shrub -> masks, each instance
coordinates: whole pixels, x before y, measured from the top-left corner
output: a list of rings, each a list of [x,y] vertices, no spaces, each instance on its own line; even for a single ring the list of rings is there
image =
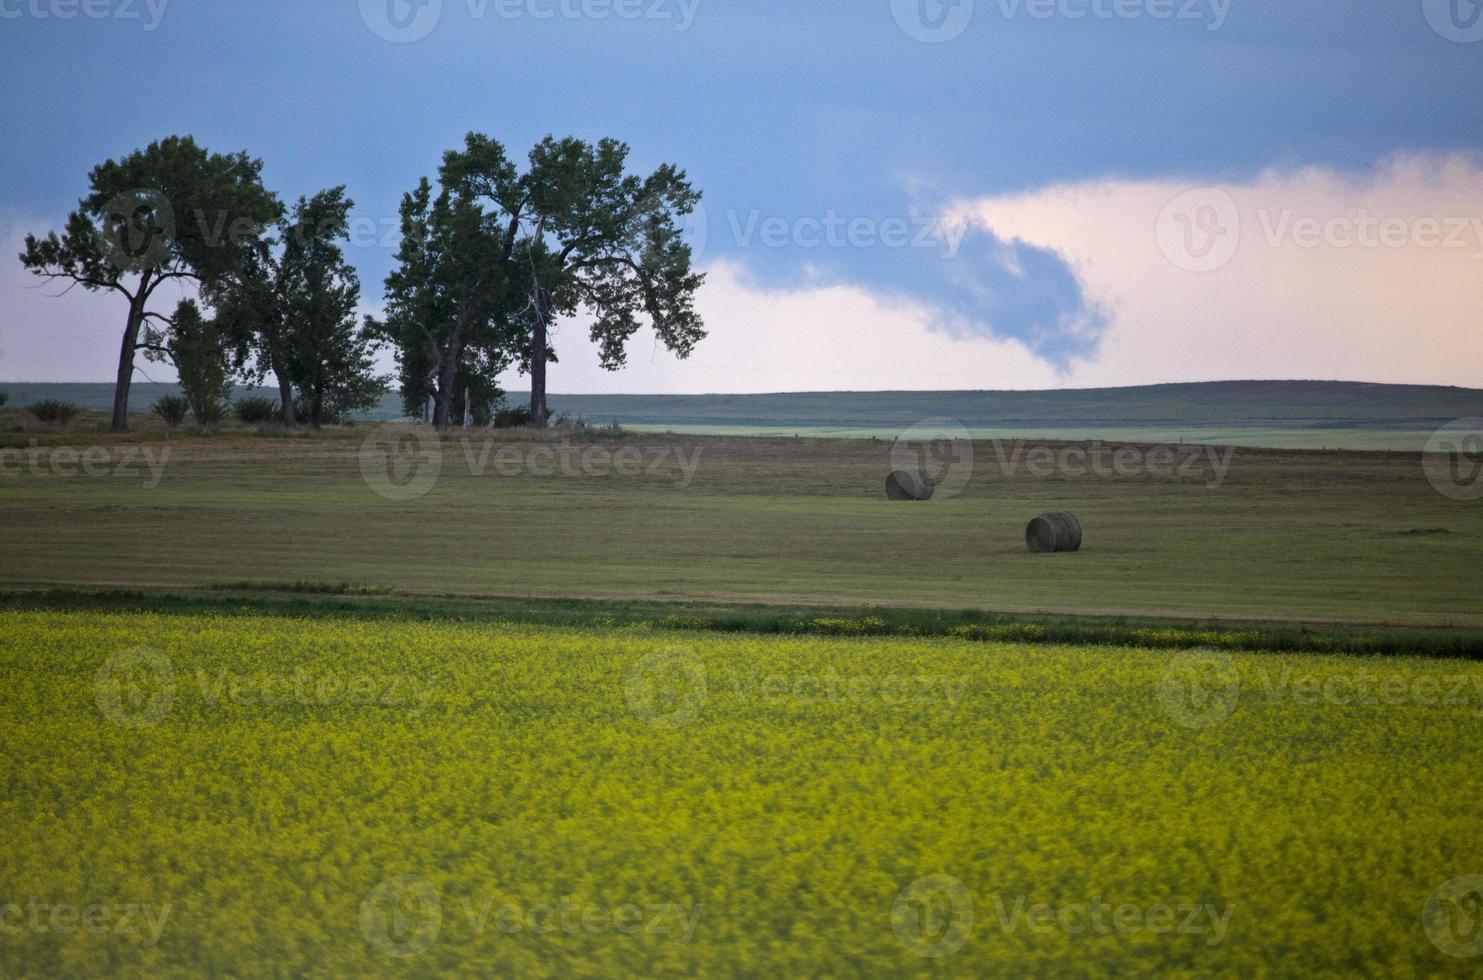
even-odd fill
[[[294,413],[296,422],[301,425],[307,425],[311,423],[311,407],[309,402],[302,398],[294,398]],[[321,424],[328,425],[338,424],[341,420],[339,412],[330,405],[326,404],[321,407]]]
[[[258,424],[276,421],[279,415],[279,404],[269,398],[252,396],[239,399],[235,404],[235,412],[240,421],[246,424]]]
[[[495,415],[494,424],[496,428],[507,429],[529,427],[532,417],[529,407],[522,406],[513,408],[501,409]]]
[[[8,399],[8,395],[6,392],[0,391],[0,407],[3,407],[6,403]]]
[[[203,428],[221,423],[227,415],[228,407],[223,400],[212,398],[208,398],[192,409],[198,426]]]
[[[52,399],[48,399],[34,404],[29,409],[33,416],[45,424],[67,424],[81,411],[80,407],[73,403]]]
[[[152,411],[162,419],[169,428],[173,428],[179,425],[184,419],[190,408],[188,400],[184,396],[174,395],[166,395],[157,400],[152,407]]]

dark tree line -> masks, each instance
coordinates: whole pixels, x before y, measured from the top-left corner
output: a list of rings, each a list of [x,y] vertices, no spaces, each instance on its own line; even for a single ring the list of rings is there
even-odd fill
[[[92,170],[89,190],[61,233],[28,238],[20,260],[37,275],[92,290],[118,292],[128,303],[118,368],[112,427],[124,432],[136,355],[173,362],[199,421],[236,379],[277,387],[281,424],[292,427],[298,415],[312,425],[375,404],[389,382],[374,375],[374,354],[381,344],[393,348],[404,411],[444,429],[466,419],[486,425],[504,400],[497,378],[512,365],[531,378],[530,424],[547,425],[547,366],[557,360],[552,341],[556,321],[586,311],[603,366],[614,371],[626,362],[626,343],[645,322],[676,355],[686,357],[705,333],[693,299],[702,281],[678,225],[700,199],[682,171],[665,164],[643,177],[626,171],[628,147],[621,142],[547,138],[531,149],[521,169],[497,140],[471,132],[462,148],[446,152],[435,184],[425,178],[403,198],[397,268],[386,278],[384,316],[356,322],[360,283],[344,252],[353,204],[342,185],[301,199],[289,210],[262,183],[259,159],[209,153],[188,137],[172,137]],[[150,306],[158,287],[172,281],[188,283],[198,295],[167,314]]]

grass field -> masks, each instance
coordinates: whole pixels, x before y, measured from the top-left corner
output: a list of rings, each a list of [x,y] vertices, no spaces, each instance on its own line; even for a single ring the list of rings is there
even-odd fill
[[[990,975],[1431,974],[1463,964],[1438,951],[1450,934],[1443,884],[1477,869],[1476,821],[1468,792],[1483,757],[1472,731],[1483,703],[1483,664],[1253,654],[1195,656],[1136,649],[1000,645],[936,639],[721,636],[680,631],[304,620],[273,617],[0,612],[7,764],[0,776],[0,810],[10,831],[0,862],[11,929],[0,941],[4,975],[758,975]]]
[[[1098,473],[1032,466],[1034,452],[1054,461],[1068,446],[974,443],[972,464],[958,460],[949,477],[959,495],[920,506],[887,503],[881,486],[893,463],[891,442],[878,441],[630,436],[459,436],[425,448],[437,454],[436,478],[414,499],[390,499],[374,491],[361,470],[366,437],[381,430],[365,426],[309,438],[137,434],[120,441],[91,433],[12,433],[0,438],[20,451],[0,473],[0,584],[15,586],[193,587],[237,583],[345,582],[414,593],[925,607],[1008,612],[1483,626],[1483,599],[1471,573],[1483,541],[1476,501],[1454,500],[1434,490],[1415,454],[1290,452],[1163,447],[1174,467]],[[1086,545],[1077,555],[1031,556],[1024,551],[1023,528],[1030,517],[1055,508],[1077,512],[1086,528]],[[615,469],[619,451],[637,454],[638,468],[625,476]],[[78,459],[88,449],[110,459],[87,474]],[[1152,463],[1154,448],[1134,445],[1131,458]],[[576,462],[564,473],[563,450]]]

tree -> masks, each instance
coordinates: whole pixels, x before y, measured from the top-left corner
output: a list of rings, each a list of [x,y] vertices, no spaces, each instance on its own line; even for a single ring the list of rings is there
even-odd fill
[[[150,358],[159,359],[168,356],[176,367],[180,384],[198,426],[202,428],[220,419],[222,404],[231,387],[231,374],[223,336],[216,322],[205,318],[194,300],[182,300],[169,321],[168,334],[162,337],[151,336],[147,342]]]
[[[348,240],[349,214],[354,205],[341,185],[297,202],[291,222],[283,228],[283,254],[280,262],[286,336],[287,371],[304,402],[310,425],[318,429],[327,412],[333,417],[376,404],[386,384],[374,375],[373,353],[378,342],[370,332],[359,329],[356,312],[360,288],[357,273],[345,259],[341,242]]]
[[[281,204],[260,182],[261,162],[241,153],[229,155],[210,154],[188,137],[171,136],[116,161],[108,160],[89,173],[90,193],[80,201],[60,237],[55,231],[42,238],[28,236],[20,261],[36,275],[96,291],[113,291],[128,299],[128,310],[120,351],[112,419],[113,431],[126,431],[129,393],[141,331],[147,319],[166,319],[148,308],[158,286],[171,280],[189,280],[208,288],[239,269],[265,230],[281,215]]]
[[[307,422],[317,429],[326,418],[376,404],[386,387],[374,374],[375,337],[358,327],[356,312],[360,288],[357,273],[344,257],[342,243],[348,239],[349,214],[354,205],[341,185],[298,200],[290,216],[279,225],[276,241],[265,238],[246,259],[241,271],[211,291],[211,300],[230,337],[238,369],[247,382],[260,385],[271,372],[279,390],[280,421],[287,427],[295,425],[295,403],[302,405]]]
[[[445,166],[437,195],[425,177],[401,204],[401,244],[397,255],[398,267],[387,276],[384,320],[367,319],[368,328],[395,346],[405,412],[418,417],[429,398],[434,403],[433,425],[444,431],[459,417],[464,398],[470,400],[470,414],[488,417],[501,397],[494,379],[510,364],[521,338],[519,296],[508,276],[515,232],[494,225],[480,207],[450,185]]]
[[[493,257],[514,267],[508,275],[525,296],[528,328],[515,351],[530,378],[532,427],[543,428],[549,417],[546,401],[547,363],[555,359],[549,344],[556,319],[584,308],[595,317],[590,332],[605,370],[618,370],[626,361],[626,345],[645,316],[661,342],[679,357],[686,358],[706,332],[692,302],[704,276],[691,269],[691,248],[681,237],[677,221],[693,211],[700,198],[683,171],[665,163],[644,179],[624,172],[629,146],[607,138],[594,145],[577,139],[547,137],[530,151],[528,171],[519,176],[499,143],[481,134],[469,133],[463,150],[446,153],[442,173],[461,201],[480,204],[489,227],[504,229],[505,249]]]

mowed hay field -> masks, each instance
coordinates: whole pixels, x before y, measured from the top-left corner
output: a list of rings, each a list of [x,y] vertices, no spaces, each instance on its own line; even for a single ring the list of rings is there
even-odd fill
[[[353,583],[413,592],[919,606],[1021,612],[1120,614],[1476,626],[1483,623],[1483,599],[1473,571],[1483,540],[1478,501],[1451,500],[1431,487],[1417,454],[1126,447],[1136,460],[1158,451],[1176,464],[1107,475],[1037,465],[1024,451],[1058,454],[1075,445],[973,443],[972,462],[953,471],[962,494],[924,504],[886,502],[882,485],[893,464],[890,441],[678,437],[633,433],[622,437],[455,435],[435,443],[436,477],[416,499],[387,499],[364,479],[362,448],[372,426],[310,438],[135,436],[119,443],[99,434],[9,434],[7,441],[29,455],[0,471],[0,583],[12,585],[198,586],[229,583]],[[1085,548],[1077,555],[1030,556],[1022,543],[1026,521],[1047,510],[1071,510],[1085,526]],[[72,452],[108,452],[114,463],[85,476]],[[612,471],[616,453],[627,450],[642,460],[633,476]],[[395,471],[416,490],[421,468]]]
[[[40,976],[689,975],[1428,975],[1464,965],[1440,949],[1467,942],[1443,884],[1481,870],[1475,784],[1483,753],[1476,737],[1483,664],[1248,654],[1203,659],[1135,649],[996,645],[936,639],[721,636],[685,632],[229,617],[0,612],[5,750],[0,807],[9,834],[0,855],[7,929],[0,939],[0,974]]]

